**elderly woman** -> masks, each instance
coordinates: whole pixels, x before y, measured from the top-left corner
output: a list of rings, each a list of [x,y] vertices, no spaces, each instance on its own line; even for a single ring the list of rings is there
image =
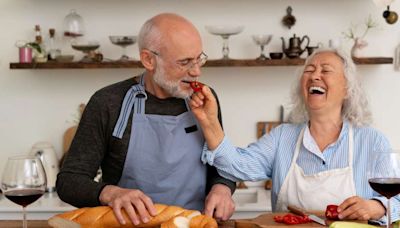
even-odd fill
[[[290,119],[291,124],[282,124],[246,148],[236,148],[224,134],[217,117],[217,104],[209,89],[205,86],[201,92],[193,95],[190,105],[203,130],[207,144],[203,152],[202,161],[216,167],[221,175],[235,181],[247,180],[252,181],[272,179],[273,183],[272,194],[272,211],[286,211],[289,204],[310,210],[324,210],[328,204],[338,204],[339,219],[378,220],[385,222],[386,199],[372,190],[369,185],[366,174],[369,160],[373,157],[373,153],[390,149],[389,143],[383,134],[368,126],[371,116],[367,108],[367,102],[355,73],[355,66],[351,58],[340,50],[326,49],[317,51],[307,59],[298,84],[292,98],[294,106]],[[393,219],[398,220],[400,213],[400,204],[398,199],[393,199]]]

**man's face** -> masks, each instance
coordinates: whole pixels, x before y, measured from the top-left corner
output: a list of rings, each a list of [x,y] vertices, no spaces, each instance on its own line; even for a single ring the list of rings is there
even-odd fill
[[[201,74],[201,69],[200,71],[201,64],[206,56],[203,52],[201,39],[198,33],[191,28],[185,30],[183,29],[174,33],[169,33],[168,37],[165,37],[163,45],[160,49],[153,52],[156,62],[156,66],[153,77],[155,84],[160,87],[165,94],[166,97],[188,98],[193,92],[193,91],[188,82],[197,80]]]
[[[166,72],[171,72],[165,69],[164,62],[162,61],[158,61],[157,66],[155,72],[153,76],[155,83],[168,93],[170,96],[184,99],[191,96],[193,92],[193,91],[187,83],[183,83],[182,81],[190,81],[197,80],[197,77],[193,77],[186,74],[181,74],[175,73],[177,74],[170,75]]]

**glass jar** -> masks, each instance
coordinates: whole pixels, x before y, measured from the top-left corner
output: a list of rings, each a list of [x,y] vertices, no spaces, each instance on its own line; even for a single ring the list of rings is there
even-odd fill
[[[78,14],[77,15],[76,10],[72,9],[69,14],[65,17],[63,22],[64,34],[65,36],[74,38],[76,37],[83,36],[85,31],[83,18]]]

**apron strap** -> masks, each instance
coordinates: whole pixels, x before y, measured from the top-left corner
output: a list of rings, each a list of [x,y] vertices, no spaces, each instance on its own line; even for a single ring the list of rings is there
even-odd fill
[[[140,78],[140,82],[129,89],[126,94],[124,98],[118,119],[113,131],[112,135],[117,138],[122,139],[122,137],[126,128],[132,108],[135,102],[137,103],[134,107],[134,114],[144,114],[145,110],[144,105],[147,98],[147,94],[145,93],[144,86],[144,73]]]
[[[189,105],[190,98],[185,98],[185,104],[188,111],[191,111],[191,109]]]

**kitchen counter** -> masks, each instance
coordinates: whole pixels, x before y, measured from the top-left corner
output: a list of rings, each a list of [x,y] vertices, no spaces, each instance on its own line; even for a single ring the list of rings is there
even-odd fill
[[[251,187],[247,189],[237,189],[233,195],[233,199],[235,202],[235,211],[231,218],[234,219],[250,218],[254,218],[261,214],[267,213],[272,211],[271,202],[271,190],[266,190],[262,187]]]
[[[252,218],[267,212],[271,212],[271,207],[270,192],[261,188],[251,188],[247,189],[237,189],[233,197],[236,204],[236,210],[231,219]],[[35,202],[27,206],[27,220],[46,220],[56,214],[57,214],[76,209],[76,208],[60,200],[56,192],[51,193],[46,193]],[[12,202],[0,194],[0,220],[22,220],[22,207]]]
[[[56,214],[62,213],[68,211],[76,209],[76,208],[60,200],[56,192],[51,193],[46,193],[40,198],[37,201],[26,207],[27,215],[27,220],[46,220]],[[0,194],[0,220],[22,220],[22,207],[16,204],[5,198],[3,194]],[[1,227],[9,227],[7,226],[0,226]]]

